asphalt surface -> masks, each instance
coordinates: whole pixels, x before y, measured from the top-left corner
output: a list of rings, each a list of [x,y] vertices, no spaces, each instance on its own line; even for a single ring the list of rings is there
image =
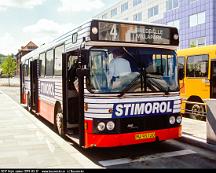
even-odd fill
[[[152,169],[175,168],[183,169],[187,168],[194,169],[216,169],[216,157],[215,152],[204,147],[199,147],[199,145],[194,145],[193,140],[186,142],[182,139],[165,141],[160,143],[155,143],[129,146],[125,147],[98,149],[91,149],[87,150],[80,148],[69,141],[64,140],[54,133],[51,126],[48,128],[47,124],[30,114],[22,107],[18,104],[19,100],[19,88],[4,88],[0,87],[0,89],[11,97],[10,101],[11,107],[7,108],[6,99],[1,100],[0,102],[5,103],[0,105],[1,112],[0,115],[0,129],[2,133],[0,135],[0,167],[8,166],[9,168],[16,167],[16,164],[25,168],[31,168],[33,164],[38,166],[32,167],[54,168],[97,168],[120,169]],[[17,125],[23,121],[26,117],[30,118],[33,124],[25,126]],[[197,141],[196,135],[192,134],[193,131],[187,128],[183,128],[188,130],[188,135],[195,138],[194,142]],[[9,110],[9,112],[6,117],[1,111]],[[32,142],[26,142],[30,140],[32,135],[34,138]],[[39,143],[34,141],[38,139],[42,139]],[[11,130],[13,123],[15,128]],[[60,141],[56,145],[54,141]],[[27,157],[29,151],[31,157]],[[26,148],[28,152],[22,151]],[[199,125],[198,123],[199,130],[202,130]],[[29,134],[32,130],[34,134]],[[11,125],[5,124],[5,121]],[[37,133],[38,130],[43,132]],[[17,112],[20,109],[21,113]],[[190,127],[192,122],[190,120]],[[27,144],[31,145],[26,147]],[[199,137],[202,138],[203,135]],[[63,151],[67,148],[65,152]]]

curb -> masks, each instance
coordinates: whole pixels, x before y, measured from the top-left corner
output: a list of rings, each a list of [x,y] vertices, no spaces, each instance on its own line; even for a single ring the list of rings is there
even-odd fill
[[[191,144],[195,146],[203,148],[209,150],[216,152],[216,145],[208,144],[206,140],[204,139],[202,139],[188,135],[183,132],[182,137],[181,136],[180,141],[186,143]]]

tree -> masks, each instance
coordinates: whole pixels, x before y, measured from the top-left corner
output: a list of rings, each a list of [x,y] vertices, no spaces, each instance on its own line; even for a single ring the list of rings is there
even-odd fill
[[[16,62],[12,55],[8,55],[7,57],[3,62],[1,66],[2,70],[2,74],[8,77],[8,83],[10,87],[10,77],[11,79],[14,75],[16,70]]]
[[[191,48],[196,47],[198,46],[196,44],[193,40],[190,44],[190,46]]]

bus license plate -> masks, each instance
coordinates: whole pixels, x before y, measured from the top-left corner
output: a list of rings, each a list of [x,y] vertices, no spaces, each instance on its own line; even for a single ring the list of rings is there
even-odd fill
[[[135,140],[141,140],[148,139],[152,139],[156,138],[156,133],[154,132],[150,133],[136,134],[135,136]]]

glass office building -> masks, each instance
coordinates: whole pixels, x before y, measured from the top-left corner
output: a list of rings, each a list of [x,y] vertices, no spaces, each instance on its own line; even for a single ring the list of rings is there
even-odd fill
[[[141,21],[149,23],[158,23],[168,25],[175,26],[179,28],[180,36],[180,49],[197,46],[216,44],[216,0],[120,0],[115,4],[111,7],[96,16],[96,18],[107,19],[111,18],[114,19],[128,20],[137,21]]]

